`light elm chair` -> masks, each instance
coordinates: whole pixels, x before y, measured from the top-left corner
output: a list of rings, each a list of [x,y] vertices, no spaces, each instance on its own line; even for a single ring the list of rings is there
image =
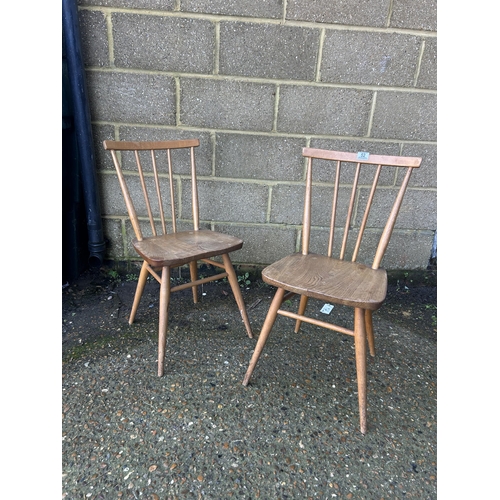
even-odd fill
[[[195,157],[195,147],[199,146],[199,139],[166,141],[104,141],[104,149],[110,151],[135,236],[132,243],[135,250],[142,258],[143,262],[128,323],[133,323],[148,276],[153,276],[160,284],[158,359],[158,377],[163,375],[170,298],[172,292],[192,287],[194,303],[198,302],[198,286],[209,281],[228,279],[249,338],[253,337],[243,298],[229,254],[241,248],[244,242],[237,237],[210,230],[200,230],[198,196]],[[174,178],[173,157],[184,163],[183,178],[190,176],[192,230],[178,230],[177,202],[175,186],[179,179]],[[191,281],[177,286],[171,286],[171,269],[189,264]],[[198,262],[205,262],[224,271],[202,279],[198,279]],[[169,223],[172,227],[171,232],[166,231]],[[149,225],[148,236],[143,235]],[[222,260],[213,260],[218,255]]]
[[[265,282],[277,288],[242,384],[247,385],[267,340],[278,314],[295,320],[295,333],[303,321],[338,332],[354,337],[361,433],[365,433],[367,429],[367,387],[366,346],[368,342],[370,354],[375,355],[372,313],[380,308],[386,296],[387,286],[387,273],[380,266],[391,237],[412,171],[420,166],[422,158],[372,155],[364,152],[356,153],[304,148],[303,155],[307,160],[307,167],[302,232],[302,251],[285,257],[262,270],[262,277]],[[329,236],[324,255],[310,252],[310,235],[315,229],[312,223],[311,208],[314,198],[313,161],[316,175],[327,176],[333,186]],[[348,328],[304,315],[309,298],[332,304],[340,304],[354,308],[354,329]],[[374,251],[371,257],[364,255],[364,260],[371,263],[367,265],[359,262],[363,240],[369,240]],[[286,300],[296,294],[301,295],[297,314],[282,305]],[[338,252],[338,257],[332,256],[335,248]]]

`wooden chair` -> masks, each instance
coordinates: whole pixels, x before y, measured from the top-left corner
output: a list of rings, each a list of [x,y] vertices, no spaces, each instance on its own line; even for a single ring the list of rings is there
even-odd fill
[[[158,376],[163,376],[168,317],[168,310],[171,292],[192,287],[194,304],[198,301],[198,285],[227,277],[241,314],[248,336],[252,339],[252,332],[236,274],[228,253],[241,249],[243,242],[240,238],[213,231],[200,229],[198,197],[194,147],[199,146],[199,139],[151,142],[104,141],[104,149],[110,151],[136,239],[132,243],[135,250],[144,259],[142,266],[128,323],[133,323],[147,279],[150,274],[160,283],[158,364]],[[191,196],[192,212],[188,216],[182,213],[184,219],[193,219],[193,230],[178,230],[176,209],[175,186],[172,158],[182,156],[182,149],[188,166],[183,173],[191,176]],[[171,269],[189,264],[191,282],[171,287]],[[198,260],[223,269],[222,273],[198,280]],[[172,231],[168,233],[164,197],[170,202],[170,210]],[[222,262],[211,259],[216,256],[221,256]],[[148,237],[143,235],[149,223]],[[163,183],[169,185],[165,190]]]
[[[365,434],[367,426],[366,342],[371,355],[375,355],[372,315],[382,304],[386,296],[387,284],[387,272],[379,267],[389,242],[413,168],[420,167],[421,158],[371,155],[367,153],[350,153],[308,148],[303,148],[303,156],[307,158],[307,169],[302,234],[302,252],[292,254],[265,268],[262,272],[264,282],[277,287],[242,385],[247,385],[278,314],[294,319],[296,333],[303,321],[354,337],[361,433]],[[326,256],[309,252],[311,229],[311,208],[313,197],[313,158],[316,166],[322,169],[314,174],[324,174],[335,169],[335,175],[331,177],[333,184],[333,199]],[[340,304],[354,308],[354,330],[304,315],[309,297],[328,303]],[[377,234],[373,261],[369,267],[357,261],[365,231],[373,242],[373,235]],[[300,295],[298,314],[282,308],[283,301],[296,294]],[[345,216],[343,225],[337,226],[341,206],[340,199],[344,200]],[[370,208],[373,218],[382,220],[376,227],[380,227],[385,223],[385,227],[377,232],[370,216]],[[339,250],[339,258],[331,257],[334,249]],[[384,220],[379,204],[387,209]],[[352,254],[350,261],[346,259],[348,247]],[[387,203],[388,195],[393,195],[394,201]],[[353,245],[349,238],[352,232],[355,236]],[[347,185],[347,173],[353,178]],[[401,176],[401,170],[407,171]]]

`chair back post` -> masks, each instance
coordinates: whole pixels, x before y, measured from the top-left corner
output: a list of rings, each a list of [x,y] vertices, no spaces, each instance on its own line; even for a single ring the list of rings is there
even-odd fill
[[[377,248],[372,266],[372,269],[378,269],[380,265],[390,240],[395,224],[410,178],[413,169],[412,167],[408,167],[406,174],[401,185],[397,196],[382,234]]]
[[[114,149],[110,149],[111,154],[119,182],[123,195],[129,217],[135,234],[138,241],[143,241],[143,236],[140,227],[137,214],[134,207],[121,167],[115,150]],[[105,149],[108,149],[106,143],[109,141],[104,141],[104,145]]]

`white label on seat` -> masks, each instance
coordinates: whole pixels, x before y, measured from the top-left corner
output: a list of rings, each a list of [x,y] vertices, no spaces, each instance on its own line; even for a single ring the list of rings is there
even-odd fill
[[[360,160],[368,160],[368,159],[370,155],[368,152],[358,152],[357,155],[357,159]]]
[[[332,304],[325,304],[320,311],[322,313],[326,314],[330,314],[330,313],[334,307]]]

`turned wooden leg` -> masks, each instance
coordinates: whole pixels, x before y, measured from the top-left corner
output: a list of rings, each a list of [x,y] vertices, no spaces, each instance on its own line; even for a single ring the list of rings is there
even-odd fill
[[[158,356],[158,375],[159,377],[163,376],[164,370],[165,353],[167,332],[168,320],[168,311],[170,296],[170,267],[163,267],[162,272],[160,288],[159,322]]]
[[[366,332],[369,348],[370,354],[372,357],[375,356],[375,344],[373,328],[372,314],[372,310],[366,310],[365,313],[365,326]]]
[[[223,254],[222,256],[225,269],[228,274],[228,278],[232,291],[240,312],[242,318],[246,328],[247,334],[249,338],[253,338],[253,336],[244,301],[241,292],[235,270],[228,254]]]
[[[252,357],[242,384],[247,385],[262,351],[276,319],[278,311],[282,303],[285,290],[282,288],[278,288],[271,304],[263,326],[261,331]]]
[[[304,315],[307,305],[308,301],[308,297],[304,295],[302,295],[300,299],[298,314],[303,315]],[[301,320],[296,320],[295,330],[295,333],[298,333],[302,322]]]
[[[147,262],[143,261],[142,267],[140,273],[137,284],[133,303],[131,312],[129,318],[129,324],[132,324],[135,318],[136,313],[142,296],[149,272],[147,266]]]
[[[355,350],[358,391],[359,410],[360,420],[360,429],[363,434],[366,434],[367,424],[367,391],[366,368],[366,346],[365,317],[364,310],[360,308],[355,308],[354,315],[354,328]]]
[[[198,262],[194,261],[189,263],[191,281],[196,281],[198,278],[198,270],[197,263]],[[194,286],[192,287],[193,299],[194,303],[198,303],[198,286]]]

